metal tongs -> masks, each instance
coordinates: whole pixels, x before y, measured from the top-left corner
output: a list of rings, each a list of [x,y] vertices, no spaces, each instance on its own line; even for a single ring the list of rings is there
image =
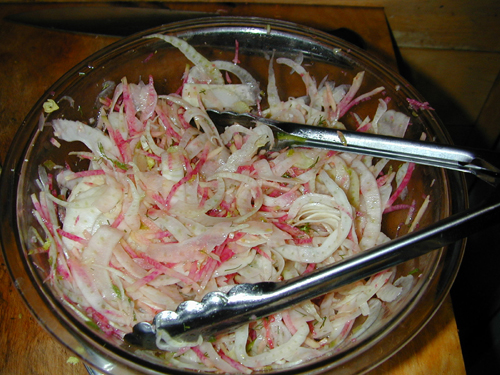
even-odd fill
[[[125,341],[149,349],[163,349],[178,346],[198,345],[200,338],[209,339],[217,334],[251,321],[258,319],[364,278],[457,241],[500,221],[500,200],[496,197],[479,208],[469,209],[437,222],[423,229],[403,236],[311,273],[281,282],[264,282],[236,285],[226,293],[220,292],[211,292],[205,295],[201,302],[189,301],[181,303],[175,311],[164,311],[157,314],[152,323],[142,322],[135,325],[132,333],[125,335]],[[247,114],[238,114],[227,112],[208,111],[217,128],[222,128],[235,123],[245,126],[254,126],[257,121],[270,126],[274,133],[278,148],[299,146],[324,148],[439,167],[472,174],[496,188],[500,181],[499,154],[485,150],[467,149],[427,142],[413,141],[398,138],[337,130],[299,124],[280,122]]]
[[[269,126],[274,133],[275,143],[271,149],[281,150],[287,147],[308,147],[329,149],[341,152],[346,152],[415,163],[473,174],[492,185],[496,185],[500,180],[500,155],[494,151],[460,148],[447,145],[365,133],[348,131],[288,122],[283,122],[246,113],[224,112],[208,109],[207,113],[221,134],[225,128],[236,123],[246,127],[251,127],[258,123],[262,123]]]

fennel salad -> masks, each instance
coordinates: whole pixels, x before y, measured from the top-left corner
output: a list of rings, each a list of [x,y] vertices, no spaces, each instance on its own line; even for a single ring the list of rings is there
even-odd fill
[[[209,61],[184,40],[160,34],[151,36],[177,47],[191,63],[176,93],[157,93],[152,76],[146,82],[130,83],[125,76],[119,83],[107,82],[106,95],[99,96],[99,115],[93,124],[58,118],[45,122],[54,129],[53,145],[60,141],[85,143],[87,150],[72,153],[89,162],[88,170],[72,171],[68,165],[39,166],[39,193],[31,195],[40,227],[33,238],[38,251],[47,253],[51,268],[48,281],[63,298],[105,334],[121,339],[137,322],[152,321],[157,312],[174,309],[185,300],[200,301],[207,292],[228,290],[238,283],[289,280],[390,240],[381,230],[383,214],[395,210],[407,210],[410,231],[415,229],[429,202],[428,196],[420,207],[400,203],[414,170],[413,163],[401,163],[399,168],[384,173],[388,160],[325,150],[299,147],[270,152],[262,147],[274,142],[272,131],[262,123],[250,129],[236,123],[219,134],[205,108],[243,112],[256,111],[262,116],[299,123],[345,129],[341,119],[348,114],[355,117],[358,131],[403,137],[411,118],[388,107],[389,98],[384,97],[384,87],[360,93],[365,73],[359,72],[352,82],[315,81],[300,58],[270,57],[266,91],[238,61],[238,47],[233,61]],[[339,348],[348,340],[355,340],[384,314],[384,303],[395,301],[408,293],[416,281],[414,275],[397,276],[392,268],[299,305],[191,345],[175,342],[163,348],[162,358],[175,367],[207,372],[240,373],[290,367]],[[274,74],[275,64],[288,66],[292,74],[300,74],[307,95],[281,99]],[[355,113],[356,105],[367,100],[377,100],[376,111],[363,119]],[[266,96],[267,108],[261,108],[262,95]],[[239,81],[233,84],[228,73]]]

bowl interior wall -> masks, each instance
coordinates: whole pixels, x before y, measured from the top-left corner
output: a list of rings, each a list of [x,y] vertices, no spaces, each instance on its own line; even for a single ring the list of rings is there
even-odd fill
[[[340,44],[338,51],[320,38],[311,39],[301,35],[291,35],[279,30],[269,33],[261,28],[238,28],[221,31],[209,28],[198,31],[181,32],[193,47],[210,60],[232,60],[235,55],[235,40],[239,40],[239,57],[241,64],[261,83],[261,88],[265,89],[267,82],[269,58],[283,56],[298,58],[302,50],[305,68],[319,83],[325,76],[339,84],[350,83],[358,71],[367,71],[361,92],[366,92],[381,85],[385,86],[385,95],[391,97],[389,107],[405,112],[413,119],[407,136],[416,140],[425,132],[429,139],[443,137],[434,123],[430,127],[428,115],[414,116],[405,99],[413,94],[404,87],[399,87],[399,81],[357,60]],[[130,82],[147,81],[150,74],[154,79],[158,94],[166,94],[176,91],[182,83],[182,75],[189,61],[178,50],[161,41],[140,38],[105,55],[89,60],[52,91],[54,99],[59,102],[60,110],[50,116],[48,120],[56,116],[84,122],[97,118],[99,103],[95,101],[109,80],[118,84],[124,76]],[[22,166],[17,192],[17,204],[20,251],[27,260],[34,280],[56,309],[64,315],[70,325],[101,343],[106,342],[106,336],[93,332],[79,321],[77,314],[66,309],[44,281],[49,267],[49,261],[44,254],[32,254],[32,233],[30,228],[39,226],[31,213],[34,208],[29,196],[37,191],[38,166],[49,160],[60,165],[68,164],[75,170],[85,170],[86,163],[73,156],[67,157],[68,151],[84,150],[83,145],[62,143],[59,149],[51,143],[52,131],[48,125],[38,132],[37,118],[34,114],[27,124],[31,129],[30,141],[26,147],[26,161]],[[402,203],[411,204],[414,200],[419,207],[426,195],[431,195],[432,202],[420,226],[424,226],[449,215],[449,187],[444,172],[430,168],[417,167],[411,184]],[[356,345],[364,341],[368,342],[381,332],[385,332],[411,305],[416,303],[429,280],[434,277],[440,253],[436,252],[408,262],[398,267],[398,275],[405,275],[417,268],[423,273],[412,292],[399,302],[388,306],[386,316],[357,341]],[[306,91],[299,74],[291,74],[290,68],[273,64],[281,97],[305,95]],[[396,211],[387,215],[384,224],[384,231],[391,237],[403,234],[409,229],[404,223],[407,212]],[[373,116],[377,103],[375,99],[360,104],[355,110],[362,118],[367,115]],[[120,356],[124,353],[135,361],[141,361],[136,353],[125,347],[108,349]],[[346,358],[356,350],[355,345],[345,346],[344,351],[329,354]],[[352,118],[341,119],[352,130],[354,123]],[[74,106],[68,101],[63,97],[71,97],[74,101]],[[398,163],[391,163],[391,168],[397,168]]]

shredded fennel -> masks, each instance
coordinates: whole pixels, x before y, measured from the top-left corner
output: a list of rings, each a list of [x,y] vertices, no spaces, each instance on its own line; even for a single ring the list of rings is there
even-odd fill
[[[130,83],[124,78],[108,96],[100,95],[101,111],[96,127],[66,119],[56,119],[51,122],[57,139],[86,144],[90,152],[78,154],[90,160],[89,170],[72,172],[67,165],[59,167],[52,182],[46,173],[40,173],[40,194],[33,196],[36,213],[44,232],[38,245],[50,257],[52,266],[49,282],[99,329],[109,335],[121,338],[139,321],[151,321],[160,310],[174,310],[179,303],[189,299],[199,301],[209,291],[226,291],[238,283],[285,280],[337,261],[387,240],[381,229],[383,211],[391,209],[408,182],[412,168],[405,164],[398,176],[380,174],[387,161],[375,163],[359,156],[305,148],[275,152],[262,151],[261,146],[273,141],[271,130],[261,124],[250,130],[235,124],[220,135],[204,110],[205,105],[220,109],[248,109],[260,106],[260,97],[256,81],[241,67],[233,68],[222,62],[212,64],[185,42],[173,37],[160,37],[180,49],[194,65],[185,80],[184,97],[177,94],[157,95],[152,76],[147,83]],[[412,276],[399,283],[392,268],[361,282],[328,293],[324,296],[189,347],[180,342],[165,344],[176,355],[166,356],[171,365],[194,370],[227,373],[249,373],[257,370],[287,367],[320,356],[345,343],[350,334],[357,338],[384,314],[384,303],[399,298],[408,291]],[[300,60],[281,58],[270,62],[269,77],[270,107],[260,114],[279,119],[288,119],[343,129],[340,119],[360,102],[372,96],[382,95],[383,87],[358,96],[364,73],[358,74],[352,83],[338,85],[324,80],[319,86]],[[272,67],[273,63],[286,65],[302,77],[308,93],[306,98],[279,99]],[[382,101],[372,119],[366,118],[361,126],[366,129],[404,132],[409,120],[404,114],[385,116],[388,106]],[[223,81],[223,69],[230,69],[245,82],[236,86]],[[52,183],[56,184],[64,196],[53,197]],[[361,326],[354,323],[363,316],[368,317]],[[48,103],[46,113],[55,110],[54,104]],[[206,92],[213,89],[210,101]],[[194,120],[199,128],[189,125]],[[416,216],[424,215],[425,207]]]

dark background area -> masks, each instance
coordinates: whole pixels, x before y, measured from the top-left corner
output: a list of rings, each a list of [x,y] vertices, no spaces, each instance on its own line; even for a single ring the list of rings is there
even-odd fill
[[[465,253],[459,272],[451,290],[452,301],[466,369],[468,375],[479,375],[500,374],[500,224],[494,224],[483,231],[467,238]],[[398,63],[401,74],[426,98],[432,98],[439,94],[439,102],[435,109],[450,134],[453,141],[456,145],[482,149],[487,148],[500,151],[499,140],[486,139],[484,135],[470,127],[458,126],[446,115],[455,110],[460,111],[454,100],[436,86],[431,84],[407,65],[401,55],[397,53]],[[488,199],[500,199],[499,188],[495,188],[472,176],[466,176],[470,207],[476,207],[484,203]],[[486,147],[492,143],[493,147]]]
[[[451,293],[466,368],[469,375],[500,374],[500,250],[498,246],[500,239],[500,225],[495,225],[489,229],[476,234],[468,238],[464,258],[459,272]],[[471,206],[478,204],[486,197],[495,194],[494,189],[483,183],[471,183],[470,192]]]

